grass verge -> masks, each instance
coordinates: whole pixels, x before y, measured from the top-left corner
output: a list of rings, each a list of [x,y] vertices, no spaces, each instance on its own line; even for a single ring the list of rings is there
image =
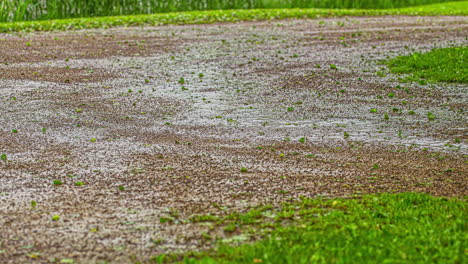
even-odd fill
[[[459,47],[435,49],[426,53],[421,53],[417,52],[407,56],[399,56],[387,62],[391,72],[401,74],[412,74],[403,80],[412,80],[425,79],[431,81],[433,81],[468,83],[468,62],[467,58],[468,52],[468,46],[465,47]]]
[[[185,256],[182,261],[187,264],[200,263],[359,263],[463,263],[466,258],[467,239],[466,228],[466,201],[459,199],[439,198],[424,194],[409,193],[368,195],[356,199],[303,199],[298,202],[283,205],[278,211],[267,206],[244,213],[231,215],[222,221],[204,217],[198,218],[221,222],[227,226],[233,225],[251,232],[257,227],[256,237],[262,232],[263,239],[254,243],[239,246],[223,244],[215,251],[197,253]],[[154,263],[163,263],[174,259],[163,255],[153,258]]]
[[[430,16],[443,15],[468,15],[468,1],[461,1],[457,2],[453,2],[398,9],[317,9],[269,9],[235,10],[201,11],[186,12],[164,13],[148,15],[140,15],[86,18],[55,20],[5,23],[0,23],[0,32],[35,31],[69,30],[74,29],[99,28],[104,28],[120,26],[136,26],[153,25],[176,24],[196,24],[222,22],[230,22],[254,20],[287,19],[285,18],[309,18],[345,16],[370,16],[393,15],[426,15]]]
[[[10,0],[4,0],[0,2],[0,22],[28,21],[54,19],[58,19],[82,17],[109,16],[140,14],[151,14],[156,13],[204,10],[239,9],[272,8],[350,8],[373,9],[398,8],[410,6],[424,5],[445,2],[450,2],[450,0],[356,0],[348,1],[326,0],[253,0],[246,1],[244,0],[85,0]]]

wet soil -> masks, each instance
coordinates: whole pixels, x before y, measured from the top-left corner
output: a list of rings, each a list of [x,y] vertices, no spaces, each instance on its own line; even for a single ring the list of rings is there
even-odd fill
[[[104,80],[112,77],[111,73],[107,73],[101,69],[95,70],[91,68],[85,69],[76,69],[67,67],[63,68],[45,67],[39,67],[35,68],[31,67],[11,67],[9,68],[3,68],[0,74],[0,79],[5,78],[5,79],[20,80],[43,81],[51,82],[72,83],[80,82],[83,83],[88,82],[90,83]]]
[[[195,214],[225,214],[232,211],[243,211],[260,204],[278,204],[304,197],[355,197],[365,193],[388,192],[422,192],[448,197],[468,195],[467,176],[467,85],[447,84],[402,83],[380,63],[382,59],[438,47],[467,45],[468,21],[467,17],[354,17],[336,19],[271,21],[205,25],[171,26],[10,35],[0,35],[0,154],[6,154],[8,160],[0,160],[0,257],[4,263],[49,263],[71,258],[78,263],[129,263],[147,260],[152,256],[164,253],[211,248],[217,239],[207,239],[203,231],[220,240],[233,234],[188,221]],[[176,215],[176,221],[161,223],[161,218]],[[437,116],[433,121],[427,118],[428,111]],[[59,215],[61,220],[53,221],[52,215]]]

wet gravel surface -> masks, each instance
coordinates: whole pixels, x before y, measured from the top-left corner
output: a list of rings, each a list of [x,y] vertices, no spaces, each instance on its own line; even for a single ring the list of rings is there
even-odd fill
[[[44,263],[72,259],[78,263],[125,263],[148,260],[152,256],[163,253],[210,248],[217,242],[201,238],[204,231],[219,239],[232,235],[187,221],[194,214],[224,214],[232,210],[243,211],[261,203],[279,204],[300,197],[348,197],[365,193],[414,191],[446,196],[467,196],[467,86],[460,84],[435,84],[401,83],[379,62],[384,59],[439,47],[467,45],[468,19],[464,17],[354,17],[317,20],[293,20],[204,25],[171,26],[7,35],[0,35],[0,153],[7,156],[0,161],[0,257],[2,263]],[[169,215],[177,220],[170,223],[160,223],[160,219]],[[427,119],[428,112],[436,116],[434,120]],[[60,215],[58,222],[51,219],[54,215]]]

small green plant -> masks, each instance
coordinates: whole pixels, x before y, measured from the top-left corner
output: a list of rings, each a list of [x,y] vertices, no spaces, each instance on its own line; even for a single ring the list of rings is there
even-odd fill
[[[301,143],[305,143],[306,142],[306,138],[304,137],[300,138],[298,141]]]
[[[245,167],[241,167],[240,172],[244,173],[248,172],[248,169]]]
[[[394,98],[395,94],[392,92],[391,92],[386,95],[390,98]]]
[[[32,200],[30,204],[31,204],[31,208],[33,209],[37,207],[37,202],[33,200]]]
[[[371,111],[369,112],[373,113],[377,113],[377,109],[375,108],[373,108],[369,110]]]
[[[229,223],[229,224],[225,226],[223,230],[226,232],[230,232],[228,233],[234,232],[237,228],[237,226],[233,223]]]
[[[84,182],[80,181],[78,181],[73,184],[76,186],[83,186],[84,184]]]
[[[330,64],[330,69],[335,70],[337,70],[338,69],[336,65],[334,64]]]
[[[0,156],[0,160],[7,161],[7,155],[5,154],[1,154]]]
[[[56,186],[59,186],[63,184],[63,182],[59,180],[53,180],[53,184]]]
[[[179,84],[184,85],[185,83],[185,79],[181,77],[178,82]]]
[[[349,138],[350,136],[351,135],[347,132],[345,132],[343,133],[344,137],[345,138]]]
[[[53,215],[51,218],[52,221],[59,221],[60,220],[60,216],[58,215]]]
[[[11,133],[18,133],[18,131],[19,130],[15,129],[10,130],[13,132]]]
[[[96,142],[98,140],[95,138],[91,138],[90,141],[92,142]]]
[[[384,72],[380,71],[379,70],[376,74],[377,76],[382,77],[386,77],[387,76]]]
[[[124,186],[118,186],[118,190],[123,191],[127,190],[126,189]]]
[[[429,112],[427,114],[428,119],[431,120],[435,120],[436,118],[436,117],[433,113]]]
[[[289,112],[293,112],[294,111],[294,107],[288,107],[287,110]]]
[[[175,218],[169,215],[161,217],[160,218],[160,223],[169,223],[175,221],[173,220],[177,220]]]
[[[386,112],[384,115],[384,120],[389,120],[389,116]]]

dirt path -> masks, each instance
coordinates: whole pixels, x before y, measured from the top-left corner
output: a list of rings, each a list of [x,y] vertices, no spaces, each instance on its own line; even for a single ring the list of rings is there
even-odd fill
[[[229,24],[124,28],[57,33],[0,35],[0,154],[6,154],[8,161],[0,160],[0,258],[7,263],[48,262],[72,259],[79,263],[126,263],[147,258],[161,253],[210,247],[215,242],[201,238],[203,231],[220,238],[231,235],[186,221],[191,215],[241,210],[263,203],[275,204],[302,196],[350,196],[364,193],[414,191],[449,196],[467,196],[467,86],[458,84],[401,84],[378,63],[380,59],[438,47],[467,45],[468,21],[467,17],[404,17],[354,18],[278,21]],[[173,223],[160,223],[160,218],[169,215],[178,219]],[[438,118],[431,121],[426,117],[429,111]],[[51,221],[52,215],[60,215],[60,221]],[[60,180],[64,184],[54,185],[53,180]],[[31,209],[31,200],[38,204]]]

